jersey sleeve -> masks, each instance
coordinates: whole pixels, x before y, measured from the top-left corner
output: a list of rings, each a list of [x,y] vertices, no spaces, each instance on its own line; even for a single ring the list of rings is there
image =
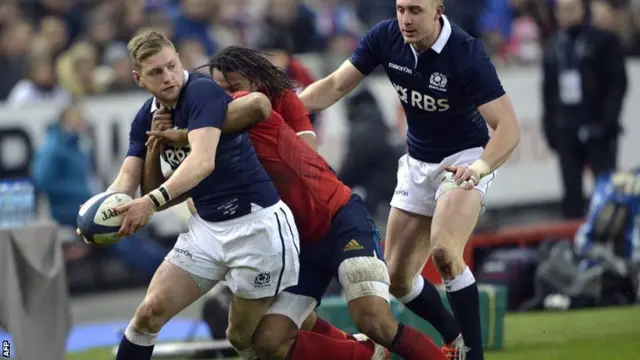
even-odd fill
[[[381,63],[380,54],[382,54],[380,44],[384,42],[381,40],[384,34],[388,32],[387,28],[390,21],[386,20],[379,23],[372,28],[366,33],[349,59],[352,64],[364,75],[369,75]]]
[[[202,78],[195,80],[190,84],[186,96],[186,109],[188,121],[188,131],[192,131],[198,129],[206,127],[222,128],[228,106],[232,99],[224,90],[211,80]]]
[[[290,90],[285,92],[280,100],[283,105],[278,107],[278,111],[285,121],[297,134],[310,132],[314,131],[310,118],[309,113],[304,105],[298,97],[293,91]]]
[[[138,112],[132,121],[129,136],[129,147],[126,156],[130,156],[144,158],[146,153],[146,148],[145,144],[147,140],[146,132],[150,129],[151,119],[152,115],[150,111],[150,105],[153,100],[153,98],[146,102]]]
[[[471,56],[467,57],[471,60],[464,75],[464,86],[466,93],[472,100],[476,106],[481,106],[506,94],[500,81],[495,68],[482,46],[478,41],[473,41],[471,45]]]

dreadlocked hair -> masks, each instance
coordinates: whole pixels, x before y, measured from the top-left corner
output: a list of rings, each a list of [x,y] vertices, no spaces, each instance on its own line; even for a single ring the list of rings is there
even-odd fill
[[[275,101],[284,90],[292,90],[296,87],[290,80],[285,72],[271,63],[265,56],[270,54],[259,51],[239,46],[229,46],[211,59],[207,65],[212,76],[215,68],[221,72],[226,79],[228,73],[235,72],[240,74],[259,87],[260,91],[264,93],[271,101]]]

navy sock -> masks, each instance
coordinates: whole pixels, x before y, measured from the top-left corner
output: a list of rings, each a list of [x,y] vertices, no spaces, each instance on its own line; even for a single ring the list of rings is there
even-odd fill
[[[435,286],[425,280],[420,275],[415,279],[413,290],[406,296],[399,300],[409,309],[414,313],[430,323],[440,334],[446,344],[452,343],[461,333],[455,318],[445,307],[442,301],[439,293]]]
[[[129,327],[123,336],[118,349],[116,357],[116,360],[151,360],[155,341],[155,335],[140,333],[132,336],[131,334],[136,332]],[[142,337],[141,342],[145,345],[138,345],[129,340],[128,337],[133,338]]]
[[[456,319],[460,327],[467,352],[467,360],[484,360],[481,329],[479,297],[478,287],[470,270],[467,267],[464,272],[452,280],[444,282],[448,292],[447,295],[454,313]]]

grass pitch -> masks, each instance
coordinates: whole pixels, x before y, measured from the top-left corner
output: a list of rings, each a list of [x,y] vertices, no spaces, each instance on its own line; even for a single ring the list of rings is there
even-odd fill
[[[617,308],[577,311],[562,313],[528,313],[507,315],[505,322],[505,346],[502,351],[490,352],[485,357],[489,360],[601,360],[624,359],[638,358],[640,351],[640,307],[628,307],[626,308]],[[68,354],[64,360],[112,360],[111,349],[97,349],[88,352]]]

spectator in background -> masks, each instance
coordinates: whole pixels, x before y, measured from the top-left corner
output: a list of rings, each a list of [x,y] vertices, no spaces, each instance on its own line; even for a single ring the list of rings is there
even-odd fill
[[[115,25],[111,18],[99,12],[94,11],[88,15],[85,21],[86,36],[84,38],[85,41],[89,42],[94,46],[96,53],[96,58],[99,60],[103,59],[107,48],[111,42],[115,39],[116,33]]]
[[[500,19],[505,17],[504,7],[502,3],[505,3],[509,0],[501,0],[499,3],[494,0],[444,0],[445,10],[446,15],[454,22],[464,29],[467,33],[476,38],[482,38],[481,28],[479,22],[482,22],[480,16],[488,17],[487,11],[495,11],[500,13],[495,16]],[[504,24],[497,25],[503,32],[504,30]]]
[[[302,62],[293,57],[292,52],[294,47],[292,38],[288,33],[275,28],[265,30],[262,37],[255,48],[266,53],[270,61],[276,66],[284,70],[292,81],[296,87],[295,91],[299,93],[305,88],[310,85],[316,80],[310,71],[306,68]],[[310,118],[313,126],[316,127],[318,114],[311,114]]]
[[[63,110],[58,120],[49,126],[43,145],[38,149],[32,165],[32,177],[38,190],[46,194],[48,199],[52,218],[60,225],[75,228],[77,224],[78,211],[81,205],[98,192],[98,188],[93,188],[92,183],[95,176],[94,165],[91,159],[91,143],[88,136],[88,125],[79,106],[72,104]],[[123,239],[108,249],[114,252],[130,267],[142,272],[146,277],[151,277],[166,254],[167,250],[139,235]],[[86,244],[79,242],[74,247],[86,248]]]
[[[28,23],[21,20],[17,20],[7,25],[0,34],[0,67],[3,72],[0,82],[0,99],[5,100],[8,96],[11,90],[22,78],[25,73],[28,54],[33,36],[33,27]]]
[[[97,56],[95,48],[91,43],[85,42],[81,42],[74,44],[67,52],[63,53],[57,61],[56,70],[59,81],[63,88],[73,96],[78,97],[103,93],[105,84],[98,82],[94,72],[97,65]]]
[[[57,84],[56,78],[52,63],[51,57],[47,55],[32,55],[27,62],[27,66],[26,77],[19,81],[14,87],[8,97],[7,104],[12,107],[21,107],[28,105],[32,102],[48,101],[68,102],[70,98],[69,94]]]
[[[107,78],[106,92],[111,93],[115,93],[126,92],[140,89],[133,79],[132,73],[133,69],[133,65],[125,43],[117,43],[112,43],[106,50],[103,62],[106,66],[108,73],[106,74]]]
[[[144,0],[129,0],[122,3],[122,5],[113,10],[119,13],[114,19],[118,19],[117,27],[117,40],[126,43],[145,25]],[[167,33],[168,37],[171,33]]]
[[[16,0],[5,0],[0,3],[0,29],[3,30],[7,28],[11,23],[22,18],[22,14],[16,3]]]
[[[45,41],[49,48],[49,52],[53,58],[54,58],[61,54],[67,47],[69,39],[67,28],[65,22],[60,18],[53,16],[48,16],[43,18],[39,25],[39,36]]]
[[[79,107],[74,105],[64,108],[58,120],[49,126],[42,147],[37,151],[32,168],[33,179],[38,189],[46,194],[50,202],[51,215],[55,221],[66,226],[76,226],[78,211],[79,207],[96,192],[90,187],[90,179],[93,169],[87,139],[87,125]]]
[[[541,45],[544,46],[544,45],[548,39],[555,35],[558,29],[557,21],[554,14],[554,4],[556,0],[509,0],[513,11],[520,16],[529,16],[536,22],[539,32],[539,37]]]
[[[40,23],[42,19],[51,16],[59,17],[65,22],[69,35],[70,40],[73,40],[81,33],[83,25],[83,10],[80,2],[72,0],[28,0],[24,1],[18,1],[26,17],[35,24]]]
[[[366,26],[367,29],[372,27],[381,21],[393,18],[396,16],[396,8],[395,1],[383,0],[361,0],[357,2],[356,12],[358,17]]]
[[[315,81],[314,77],[308,69],[298,60],[292,55],[294,47],[293,39],[289,34],[278,29],[271,29],[265,31],[263,36],[255,47],[259,50],[264,52],[269,55],[269,60],[276,66],[284,70],[297,87],[296,90],[298,93]]]
[[[360,188],[364,190],[363,197],[368,210],[374,217],[377,215],[386,216],[397,179],[396,169],[398,160],[405,152],[403,147],[396,145],[393,140],[394,134],[384,121],[381,110],[372,94],[364,88],[360,92],[349,98],[346,105],[349,124],[349,131],[348,146],[345,158],[338,176],[346,185],[352,188]],[[386,208],[380,211],[382,207]]]
[[[567,218],[581,218],[585,213],[585,201],[582,184],[585,165],[589,165],[595,177],[616,168],[618,147],[617,143],[621,128],[619,119],[627,86],[624,51],[616,35],[611,32],[591,26],[586,22],[586,6],[579,0],[557,0],[557,19],[562,30],[550,40],[546,48],[543,63],[543,123],[545,136],[550,147],[558,154],[564,189],[563,210]]]
[[[488,54],[493,55],[497,55],[497,60],[504,62],[509,61],[513,19],[513,14],[509,0],[486,0],[485,6],[478,19],[478,26],[469,34],[476,33],[476,37],[481,33],[481,37],[484,41],[485,48]],[[466,11],[461,17],[471,17],[474,15]],[[470,19],[463,19],[469,23]]]
[[[278,29],[291,35],[293,42],[293,53],[299,54],[320,51],[326,46],[326,40],[318,33],[317,20],[316,15],[312,9],[299,1],[295,0],[269,0],[265,22],[267,26]]]
[[[198,39],[204,47],[207,55],[213,55],[217,50],[217,45],[212,37],[210,33],[210,22],[213,17],[213,5],[211,1],[203,0],[181,0],[181,6],[182,12],[175,21],[175,42],[179,43],[184,39]]]
[[[178,45],[178,52],[182,63],[185,70],[190,71],[208,63],[208,58],[206,54],[205,49],[202,44],[198,39],[183,39]],[[197,71],[209,76],[210,76],[207,67],[197,70]]]

